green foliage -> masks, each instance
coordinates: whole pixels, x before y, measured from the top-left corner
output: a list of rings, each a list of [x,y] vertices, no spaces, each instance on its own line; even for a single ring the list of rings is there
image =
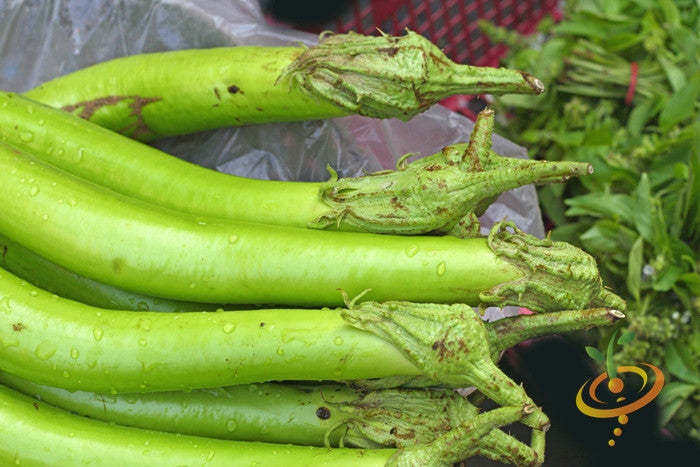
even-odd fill
[[[552,238],[580,245],[597,259],[605,283],[628,301],[626,332],[634,332],[633,339],[623,332],[614,357],[618,363],[650,362],[663,369],[668,382],[661,396],[662,424],[681,437],[700,439],[700,281],[700,3],[693,0],[569,0],[564,3],[564,19],[558,23],[544,21],[537,36],[504,35],[492,26],[483,28],[495,39],[505,39],[510,51],[503,64],[533,73],[544,82],[547,92],[538,96],[506,96],[495,98],[492,106],[504,116],[507,111],[511,118],[500,121],[499,133],[529,148],[532,158],[584,161],[593,164],[595,175],[570,182],[565,186],[551,186],[540,188],[540,203],[547,219],[553,224]],[[610,339],[610,331],[599,330],[600,343]],[[587,348],[591,358],[601,357]]]

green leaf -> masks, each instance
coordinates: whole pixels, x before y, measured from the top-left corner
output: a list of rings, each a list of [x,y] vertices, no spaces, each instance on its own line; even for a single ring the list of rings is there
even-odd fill
[[[673,417],[678,410],[693,393],[697,390],[696,386],[677,381],[673,381],[665,385],[658,397],[660,409],[660,422],[661,426],[666,425]]]
[[[684,71],[663,54],[657,54],[657,59],[666,75],[667,79],[671,86],[671,89],[675,92],[683,88],[687,83],[687,79]]]
[[[643,254],[644,242],[642,236],[639,236],[633,245],[629,253],[627,278],[626,282],[628,290],[638,303],[640,300],[640,292],[643,261]]]
[[[613,142],[613,136],[608,128],[603,126],[599,126],[590,129],[586,134],[582,142],[586,145],[593,146],[611,146]]]
[[[665,384],[659,396],[659,401],[663,404],[669,403],[671,401],[677,399],[684,399],[691,395],[697,389],[694,385],[679,381],[675,381]]]
[[[569,207],[567,214],[568,216],[591,215],[589,216],[608,218],[618,220],[628,225],[634,225],[636,212],[633,201],[629,195],[621,194],[612,194],[601,192],[594,192],[578,196],[565,200],[565,202]]]
[[[549,185],[545,185],[538,190],[538,195],[539,203],[544,213],[553,224],[557,226],[566,225],[567,221],[565,212],[566,208],[562,201],[562,194],[564,186],[561,184],[553,184]]]
[[[582,234],[580,238],[585,250],[598,257],[602,254],[610,255],[611,259],[620,263],[626,263],[628,259],[629,251],[639,235],[635,230],[626,227],[617,222],[606,220],[595,221],[592,227]],[[600,266],[609,267],[607,263]]]
[[[681,380],[691,384],[700,384],[700,370],[696,367],[692,366],[692,358],[684,351],[684,347],[677,341],[668,341],[664,349],[664,358],[666,369],[673,375]]]
[[[680,14],[679,10],[675,4],[672,0],[657,0],[659,6],[662,11],[665,18],[665,22],[668,25],[679,25],[681,21]]]
[[[558,35],[571,35],[599,39],[603,39],[609,34],[610,26],[608,22],[593,18],[586,18],[581,17],[565,21],[553,27],[553,32]]]
[[[700,96],[700,73],[695,73],[685,86],[672,94],[663,108],[659,117],[659,124],[662,131],[667,132],[674,126],[695,115],[695,109],[697,101]]]
[[[661,270],[658,274],[654,276],[653,287],[654,290],[664,292],[671,290],[683,272],[681,268],[674,264],[669,264],[668,266]]]
[[[593,347],[587,346],[585,348],[586,353],[593,359],[599,362],[605,362],[605,358],[603,354],[597,349]]]
[[[651,193],[651,189],[647,173],[643,173],[637,186],[632,194],[634,201],[634,211],[633,224],[646,241],[650,242],[654,242],[654,228],[652,223],[653,207],[653,202]]]
[[[620,337],[617,342],[618,344],[622,345],[626,345],[632,342],[636,336],[636,333],[632,331],[625,331]]]
[[[633,136],[640,136],[645,127],[648,123],[658,111],[657,105],[659,99],[647,98],[636,104],[630,113],[627,122],[627,127]]]
[[[687,286],[693,295],[700,296],[700,273],[694,272],[690,273],[681,274],[678,278],[678,280],[684,282]]]
[[[672,48],[684,54],[686,59],[694,57],[700,44],[700,35],[683,26],[673,26],[667,29],[672,41]],[[697,10],[700,11],[700,5]]]
[[[630,32],[620,32],[622,33],[613,34],[603,40],[603,44],[605,48],[612,52],[619,52],[634,46],[638,44],[642,41],[642,37],[638,34]]]

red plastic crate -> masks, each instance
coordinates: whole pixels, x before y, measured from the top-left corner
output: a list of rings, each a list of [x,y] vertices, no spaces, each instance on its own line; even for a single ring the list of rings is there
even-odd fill
[[[350,30],[365,34],[375,34],[378,29],[393,35],[401,35],[408,28],[426,37],[442,48],[446,55],[456,62],[482,66],[499,66],[499,60],[506,51],[504,46],[491,43],[478,27],[477,20],[482,19],[491,21],[498,25],[526,34],[534,31],[540,20],[547,15],[558,16],[558,0],[354,0],[333,21],[304,29],[316,33],[326,30],[342,33]],[[443,101],[443,105],[475,119],[475,111],[468,106],[473,96],[455,96]]]

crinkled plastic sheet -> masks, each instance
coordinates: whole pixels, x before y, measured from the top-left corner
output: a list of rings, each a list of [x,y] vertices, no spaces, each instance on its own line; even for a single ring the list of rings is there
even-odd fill
[[[317,42],[317,36],[276,25],[267,24],[257,1],[247,0],[119,0],[0,0],[0,90],[23,92],[47,80],[100,61],[130,54],[177,49],[243,45],[282,45],[297,43],[312,45]],[[417,157],[433,154],[449,144],[468,141],[473,124],[469,119],[437,105],[408,122],[351,117],[332,120],[274,124],[223,129],[159,141],[153,144],[165,151],[187,160],[228,173],[263,179],[318,181],[328,179],[327,164],[336,169],[341,176],[356,176],[363,172],[392,168],[403,154],[415,153]],[[544,233],[535,190],[530,186],[504,193],[481,219],[485,231],[495,221],[507,217],[515,221],[521,229],[541,237]],[[527,158],[525,149],[495,135],[493,148],[502,155]]]

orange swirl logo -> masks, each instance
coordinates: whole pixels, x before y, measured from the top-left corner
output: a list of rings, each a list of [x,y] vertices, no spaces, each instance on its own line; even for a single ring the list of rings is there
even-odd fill
[[[627,415],[645,406],[658,396],[664,384],[664,375],[658,367],[647,363],[638,363],[642,366],[623,366],[615,367],[612,362],[612,349],[617,331],[613,334],[608,347],[607,358],[597,349],[590,347],[585,348],[587,352],[594,360],[605,362],[607,371],[584,383],[579,390],[576,396],[576,406],[585,415],[596,418],[610,418],[617,417],[618,423],[625,425],[629,420]],[[638,377],[631,380],[639,383],[633,398],[620,396],[616,397],[614,407],[604,401],[599,389],[602,383],[607,380],[607,391],[613,395],[621,393],[625,386],[625,384],[618,374],[633,374]],[[634,333],[629,332],[623,334],[616,343],[623,345],[629,343],[634,337]],[[613,430],[614,435],[619,437],[622,433],[622,429],[618,427]],[[611,438],[608,442],[609,446],[615,446],[615,440]]]

